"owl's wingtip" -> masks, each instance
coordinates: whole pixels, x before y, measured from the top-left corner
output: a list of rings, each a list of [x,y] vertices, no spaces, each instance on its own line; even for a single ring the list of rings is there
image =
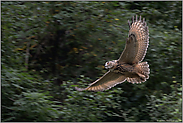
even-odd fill
[[[86,89],[84,88],[80,88],[76,87],[74,88],[78,91],[84,91]]]

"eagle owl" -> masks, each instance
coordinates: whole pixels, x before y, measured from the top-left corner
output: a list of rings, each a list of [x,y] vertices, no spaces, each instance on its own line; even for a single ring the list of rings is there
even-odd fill
[[[127,39],[125,48],[120,57],[118,60],[113,60],[105,63],[105,68],[110,70],[106,73],[100,78],[94,82],[89,85],[88,87],[84,88],[77,88],[76,86],[76,90],[81,91],[85,90],[92,91],[102,91],[107,90],[114,86],[123,82],[126,80],[131,83],[138,83],[145,82],[149,77],[150,71],[149,66],[147,62],[140,62],[144,59],[149,43],[149,34],[148,27],[146,24],[145,19],[141,20],[141,15],[138,21],[137,15],[136,14],[136,18],[132,17],[132,22],[130,23],[128,19],[129,31],[128,37]]]

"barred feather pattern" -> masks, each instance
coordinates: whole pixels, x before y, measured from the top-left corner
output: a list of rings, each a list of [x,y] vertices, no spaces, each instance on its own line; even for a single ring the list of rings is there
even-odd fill
[[[134,35],[136,39],[136,40],[138,43],[138,51],[136,53],[136,57],[134,59],[133,63],[140,62],[143,60],[146,54],[149,43],[149,34],[148,27],[145,21],[145,20],[144,18],[142,22],[141,19],[141,15],[138,21],[137,15],[136,14],[136,19],[135,21],[133,17],[132,20],[132,22],[129,28],[130,28],[128,36],[130,37],[130,36]],[[129,24],[129,21],[128,22]]]

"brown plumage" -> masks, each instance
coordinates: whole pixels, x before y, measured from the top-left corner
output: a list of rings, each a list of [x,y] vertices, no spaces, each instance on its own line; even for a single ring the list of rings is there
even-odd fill
[[[145,82],[149,77],[150,71],[149,66],[147,62],[140,62],[144,59],[149,43],[149,33],[148,28],[146,24],[145,19],[141,20],[141,15],[138,21],[137,14],[135,21],[133,16],[132,18],[132,22],[131,24],[128,20],[129,29],[130,27],[128,37],[126,41],[126,46],[119,59],[107,62],[106,61],[105,68],[110,70],[100,78],[94,82],[90,84],[87,88],[77,88],[76,86],[76,90],[81,91],[85,90],[94,91],[100,91],[107,90],[114,86],[123,82],[126,80],[129,82],[134,83],[138,83]]]

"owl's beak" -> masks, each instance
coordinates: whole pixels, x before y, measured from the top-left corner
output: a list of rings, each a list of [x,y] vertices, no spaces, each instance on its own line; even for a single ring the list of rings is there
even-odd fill
[[[108,69],[108,67],[106,63],[105,65],[105,69]]]

